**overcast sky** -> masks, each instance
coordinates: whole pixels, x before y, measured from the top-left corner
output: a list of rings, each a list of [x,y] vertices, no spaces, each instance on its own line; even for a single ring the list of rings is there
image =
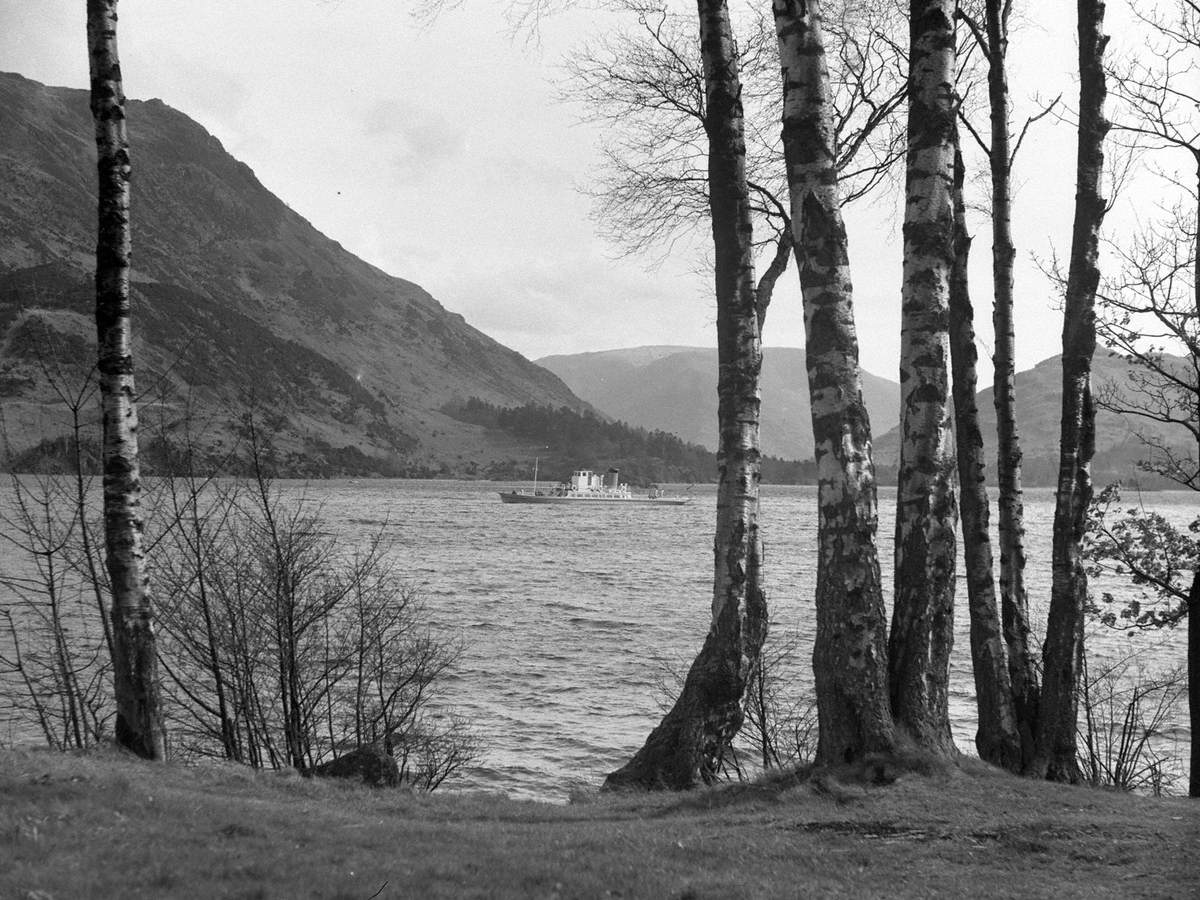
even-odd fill
[[[275,193],[327,235],[387,272],[415,281],[478,328],[529,357],[651,344],[716,345],[711,280],[696,249],[685,247],[653,272],[644,259],[616,259],[589,217],[592,202],[578,190],[596,170],[601,135],[596,126],[579,124],[581,111],[556,100],[562,52],[598,29],[613,27],[613,16],[574,11],[542,22],[540,47],[511,37],[499,0],[467,0],[422,29],[407,14],[412,4],[391,0],[120,0],[119,44],[127,93],[131,98],[158,98],[198,120]],[[1032,256],[1067,255],[1074,186],[1074,137],[1068,125],[1043,123],[1031,133],[1017,163],[1018,363],[1023,369],[1059,351],[1061,322],[1051,286],[1032,263]],[[900,252],[898,206],[894,196],[855,208],[849,213],[858,320],[865,369],[894,379],[898,356]],[[83,3],[78,0],[0,0],[0,66],[51,85],[88,86]],[[1033,94],[1075,101],[1073,4],[1055,2],[1051,13],[1037,12],[1012,41],[1015,118],[1033,111]],[[795,268],[780,283],[765,336],[767,345],[804,346]],[[976,217],[974,289],[984,353],[990,348],[990,238],[985,220]],[[1111,8],[1109,30],[1121,34],[1120,9]],[[130,122],[136,172],[137,120]]]

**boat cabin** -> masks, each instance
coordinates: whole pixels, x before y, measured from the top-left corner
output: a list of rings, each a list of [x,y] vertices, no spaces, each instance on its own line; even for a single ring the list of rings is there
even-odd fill
[[[615,489],[619,487],[619,470],[612,468],[602,475],[589,470],[577,470],[572,473],[569,483],[569,489],[576,492],[599,491],[606,489]]]

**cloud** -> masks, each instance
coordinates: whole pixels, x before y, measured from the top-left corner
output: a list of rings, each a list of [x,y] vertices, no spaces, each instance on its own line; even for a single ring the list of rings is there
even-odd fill
[[[610,260],[584,249],[572,251],[557,247],[523,257],[490,256],[472,261],[470,268],[444,272],[423,282],[445,306],[464,315],[468,322],[503,343],[532,358],[560,352],[576,352],[652,343],[711,344],[715,341],[713,302],[706,278],[688,270],[648,273],[635,263]]]
[[[360,122],[362,134],[374,144],[389,147],[392,164],[404,173],[430,169],[461,157],[467,147],[467,130],[460,124],[452,122],[438,112],[403,100],[390,98],[375,102],[361,115]]]

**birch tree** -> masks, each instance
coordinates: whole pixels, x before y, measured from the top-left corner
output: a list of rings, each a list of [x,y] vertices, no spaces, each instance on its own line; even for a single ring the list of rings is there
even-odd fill
[[[826,61],[820,4],[815,0],[774,0],[773,7],[783,80],[783,136],[793,236],[804,303],[806,355],[818,478],[817,621],[813,663],[819,723],[818,764],[839,764],[853,761],[870,752],[889,752],[896,742],[887,689],[886,628],[877,545],[877,504],[869,419],[862,397],[847,236],[841,213],[835,130],[831,113],[829,72]]]
[[[949,404],[949,291],[954,262],[953,168],[956,126],[954,1],[948,0],[913,0],[910,4],[910,64],[901,334],[901,445],[897,500],[894,605],[888,653],[891,705],[896,722],[921,746],[940,755],[954,753],[948,713],[949,654],[952,646],[957,514]]]
[[[1027,770],[1036,777],[1075,782],[1081,777],[1076,759],[1079,670],[1083,654],[1083,627],[1088,585],[1081,549],[1092,492],[1090,464],[1094,451],[1094,408],[1091,384],[1091,367],[1095,346],[1095,298],[1100,276],[1098,263],[1100,230],[1107,204],[1101,193],[1105,138],[1110,126],[1103,113],[1107,90],[1102,58],[1108,39],[1103,33],[1104,4],[1098,0],[1078,0],[1078,55],[1080,79],[1075,212],[1064,306],[1060,459],[1053,530],[1052,591],[1043,656],[1044,679],[1037,725],[1035,757]]]
[[[602,163],[587,191],[595,200],[595,214],[605,237],[623,254],[646,254],[675,249],[708,219],[706,109],[702,58],[693,23],[656,0],[623,0],[618,6],[636,20],[633,26],[595,39],[576,49],[568,59],[565,98],[584,104],[586,119],[606,125]],[[832,29],[836,51],[829,99],[838,170],[847,203],[868,195],[884,182],[903,152],[903,133],[896,111],[904,95],[905,67],[889,35],[895,17],[891,8],[859,0],[838,0]],[[758,288],[761,331],[776,280],[786,271],[793,245],[778,135],[773,125],[779,118],[778,58],[774,28],[753,15],[737,23],[736,47],[747,144],[747,179],[751,192],[754,231],[763,261]]]
[[[956,449],[961,498],[961,525],[969,607],[971,652],[978,716],[978,726],[975,741],[980,758],[1015,772],[1022,769],[1021,742],[996,597],[992,548],[989,527],[990,510],[985,483],[984,441],[979,425],[977,402],[977,361],[973,308],[969,294],[968,265],[971,238],[967,230],[964,194],[965,168],[960,148],[956,146],[953,193],[955,225],[955,263],[950,286],[949,314]]]
[[[126,129],[123,86],[117,48],[117,0],[87,0],[87,34],[90,64],[90,95],[98,157],[98,231],[95,278],[99,384],[101,393],[104,526],[107,567],[112,591],[111,611],[115,701],[117,706],[115,734],[119,744],[148,759],[164,759],[165,747],[151,599],[144,561],[133,359],[131,343],[129,281],[131,243],[129,213],[130,156]]]
[[[991,189],[991,208],[994,348],[993,353],[993,398],[997,421],[998,538],[1000,551],[999,586],[1011,689],[1021,740],[1022,760],[1031,760],[1039,689],[1035,655],[1030,646],[1030,619],[1024,575],[1026,560],[1020,441],[1015,406],[1014,264],[1016,255],[1012,232],[1012,169],[1017,150],[1028,127],[1050,109],[1030,118],[1013,146],[1010,118],[1011,105],[1007,67],[1012,0],[985,0],[982,24],[960,6],[958,16],[965,21],[987,64],[988,101],[990,130],[986,141],[972,127],[971,131],[988,160]]]
[[[757,664],[767,629],[767,603],[762,581],[762,548],[757,518],[760,471],[759,428],[761,350],[754,275],[750,194],[745,175],[745,139],[737,58],[726,0],[697,0],[707,112],[704,125],[708,141],[708,189],[715,257],[719,375],[719,417],[718,483],[711,627],[686,677],[678,699],[633,758],[606,778],[605,788],[682,789],[713,780],[720,761],[742,722],[742,695]]]
[[[1143,466],[1185,488],[1200,492],[1200,1],[1178,0],[1161,6],[1134,5],[1134,14],[1148,30],[1151,53],[1139,53],[1109,73],[1117,105],[1115,127],[1158,159],[1183,165],[1158,170],[1180,198],[1162,220],[1148,225],[1116,248],[1120,273],[1104,285],[1098,329],[1106,345],[1131,363],[1125,383],[1100,388],[1096,404],[1151,425],[1164,426],[1187,438],[1177,444],[1154,434],[1153,429],[1137,430],[1148,454]],[[1200,568],[1194,568],[1187,593],[1173,584],[1180,613],[1176,621],[1185,623],[1188,634],[1187,654],[1189,717],[1194,732],[1200,717],[1200,628],[1192,614],[1200,600]],[[1189,796],[1200,797],[1200,741],[1193,739],[1191,747]],[[1150,548],[1157,543],[1157,534],[1143,544]]]

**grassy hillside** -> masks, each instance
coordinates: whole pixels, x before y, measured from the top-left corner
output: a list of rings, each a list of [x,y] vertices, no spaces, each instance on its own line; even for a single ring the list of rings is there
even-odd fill
[[[926,775],[906,775],[887,786],[861,785],[825,777],[816,782],[784,779],[760,786],[735,786],[680,796],[583,797],[569,806],[510,801],[492,796],[421,795],[269,774],[218,764],[194,768],[154,765],[105,753],[86,757],[9,750],[0,754],[0,896],[30,898],[372,898],[743,898],[816,897],[877,898],[1180,898],[1200,895],[1200,869],[1193,854],[1200,834],[1200,804],[1182,799],[1157,799],[1015,779],[973,763]]]
[[[273,194],[199,124],[158,100],[129,102],[127,112],[133,152],[132,200],[134,336],[144,435],[186,427],[209,449],[230,447],[240,415],[250,409],[274,419],[281,450],[312,467],[393,474],[486,462],[511,448],[494,445],[482,431],[438,413],[441,404],[474,395],[505,406],[534,402],[585,408],[558,378],[478,331],[419,286],[366,263],[320,232]],[[0,72],[0,102],[7,126],[0,130],[0,406],[4,427],[0,464],[68,431],[69,422],[55,392],[55,382],[73,392],[87,372],[94,337],[95,149],[86,91],[49,87],[19,76]]]

